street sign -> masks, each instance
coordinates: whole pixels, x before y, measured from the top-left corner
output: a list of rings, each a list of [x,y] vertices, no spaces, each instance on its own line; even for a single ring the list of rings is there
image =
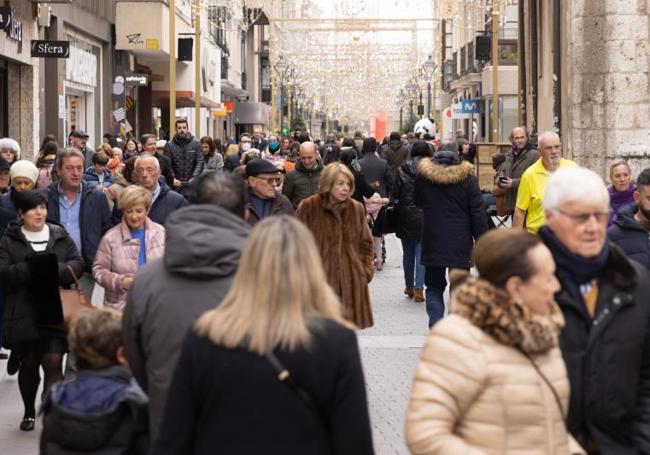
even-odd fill
[[[44,58],[69,58],[70,54],[70,41],[57,41],[37,40],[33,40],[31,46],[31,57]]]
[[[134,73],[125,75],[125,86],[147,86],[149,83],[149,79],[147,74],[141,73]]]
[[[479,114],[480,112],[479,100],[468,99],[466,100],[462,100],[460,104],[461,104],[461,107],[462,113],[467,114]]]

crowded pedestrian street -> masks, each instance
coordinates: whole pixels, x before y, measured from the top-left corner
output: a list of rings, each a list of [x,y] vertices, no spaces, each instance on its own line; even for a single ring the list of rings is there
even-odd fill
[[[404,419],[411,386],[412,377],[426,333],[426,314],[423,303],[415,303],[402,294],[401,245],[396,237],[389,235],[386,239],[387,261],[383,270],[371,284],[370,288],[375,318],[375,327],[359,331],[359,341],[368,393],[374,442],[377,455],[396,455],[409,454],[404,442]],[[31,455],[38,452],[38,433],[22,433],[14,423],[20,418],[20,398],[15,376],[11,377],[6,374],[6,361],[0,361],[0,395],[3,399],[0,408],[0,445],[5,453],[15,455]]]
[[[650,0],[0,0],[0,455],[650,455]]]

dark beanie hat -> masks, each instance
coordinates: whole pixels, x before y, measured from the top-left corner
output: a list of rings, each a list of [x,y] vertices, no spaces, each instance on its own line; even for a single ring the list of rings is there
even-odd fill
[[[363,140],[362,151],[362,153],[374,153],[377,149],[377,142],[375,138],[373,137],[368,137]]]

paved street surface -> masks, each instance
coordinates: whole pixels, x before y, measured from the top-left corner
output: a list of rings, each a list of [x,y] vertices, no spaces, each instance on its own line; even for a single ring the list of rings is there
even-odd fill
[[[424,303],[415,303],[403,295],[403,278],[401,264],[401,244],[393,235],[386,238],[387,248],[387,263],[382,271],[376,273],[371,288],[375,326],[360,333],[359,339],[365,371],[376,453],[380,455],[409,454],[403,442],[404,416],[414,370],[426,332],[427,320]],[[35,432],[29,433],[22,432],[17,428],[23,413],[16,376],[8,377],[6,373],[6,361],[0,361],[0,454],[31,455],[38,453],[38,436],[40,432],[40,421]]]

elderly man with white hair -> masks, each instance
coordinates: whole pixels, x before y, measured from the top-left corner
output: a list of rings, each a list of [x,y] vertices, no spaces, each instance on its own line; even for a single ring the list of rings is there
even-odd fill
[[[609,213],[609,197],[605,184],[597,174],[585,168],[558,169],[548,180],[544,200],[546,224],[538,233],[552,253],[556,264],[556,275],[561,284],[561,290],[555,297],[564,315],[565,325],[560,337],[560,345],[566,365],[571,387],[571,394],[567,422],[568,429],[589,454],[618,455],[650,453],[650,277],[643,266],[627,258],[620,248],[607,241],[606,233]]]
[[[138,185],[148,190],[152,195],[152,202],[149,211],[148,216],[150,220],[163,226],[171,213],[176,210],[187,205],[186,199],[180,194],[171,190],[161,177],[161,168],[160,163],[156,157],[146,152],[139,155],[135,160],[133,176]],[[111,217],[113,225],[120,224],[122,217],[122,213],[116,203]]]
[[[557,133],[548,131],[540,134],[538,138],[538,150],[540,158],[531,166],[527,168],[521,177],[517,194],[514,213],[513,227],[526,228],[531,232],[536,233],[544,224],[544,213],[543,198],[547,181],[550,175],[561,168],[577,167],[577,164],[572,161],[562,158],[562,147],[560,139]]]

